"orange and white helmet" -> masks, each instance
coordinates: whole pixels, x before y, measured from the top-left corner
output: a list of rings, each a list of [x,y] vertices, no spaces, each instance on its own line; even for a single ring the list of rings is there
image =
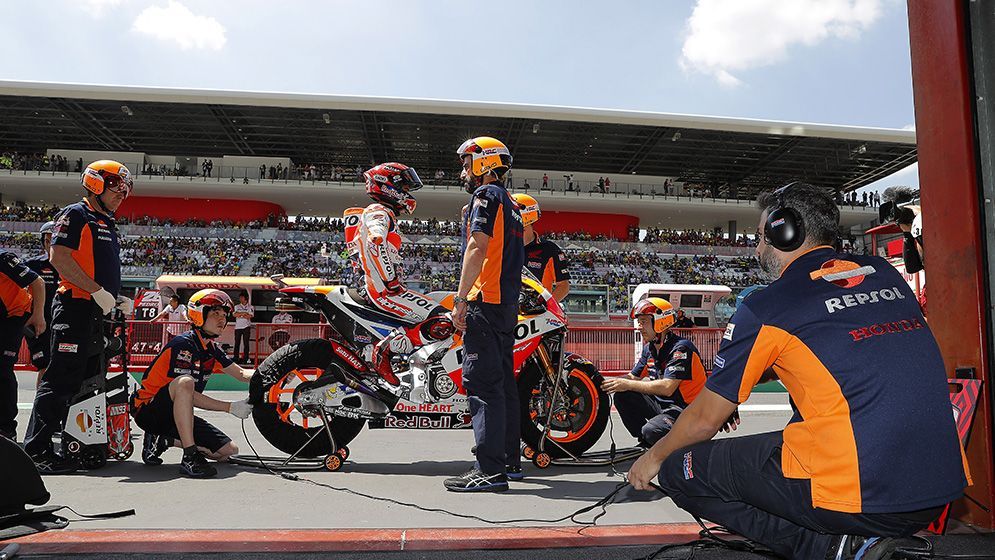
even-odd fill
[[[125,194],[126,197],[130,195],[133,188],[133,178],[127,167],[120,163],[112,160],[98,160],[88,165],[81,175],[81,182],[84,188],[98,196],[106,190]]]
[[[665,299],[658,297],[648,297],[637,301],[630,312],[630,318],[634,320],[640,316],[645,315],[652,316],[654,333],[660,334],[675,324],[676,320],[676,311],[670,302]]]
[[[187,306],[187,314],[190,321],[195,327],[203,327],[205,320],[207,316],[213,308],[221,308],[226,310],[226,315],[230,316],[233,313],[234,305],[230,297],[224,292],[220,290],[207,288],[201,290],[192,295]]]
[[[535,198],[527,194],[522,193],[512,194],[512,198],[518,207],[523,221],[523,226],[528,226],[538,221],[541,215],[539,204]]]
[[[495,138],[484,136],[468,139],[459,148],[456,155],[462,160],[467,154],[472,157],[471,164],[468,170],[469,174],[474,177],[482,177],[492,170],[500,176],[510,169],[512,161],[512,156],[505,144]]]

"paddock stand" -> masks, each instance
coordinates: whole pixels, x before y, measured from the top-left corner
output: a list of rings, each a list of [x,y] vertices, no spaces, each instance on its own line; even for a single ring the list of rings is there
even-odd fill
[[[641,456],[647,450],[641,447],[631,447],[616,449],[613,441],[611,450],[592,452],[576,455],[567,450],[558,442],[550,437],[554,407],[550,405],[542,435],[538,444],[538,450],[526,444],[522,445],[521,453],[523,458],[531,461],[538,469],[545,469],[552,465],[561,466],[602,466],[611,465],[635,459]],[[546,443],[556,446],[566,457],[554,457],[546,451]],[[557,383],[550,403],[556,403],[562,389],[561,384]]]
[[[228,462],[235,465],[258,468],[278,472],[309,471],[317,471],[322,470],[339,471],[349,456],[349,450],[347,446],[338,447],[334,437],[329,427],[330,423],[329,417],[323,409],[319,409],[320,415],[323,421],[323,430],[316,431],[300,448],[288,457],[266,456],[239,454],[229,457]],[[321,435],[326,435],[334,452],[322,458],[315,458],[299,457],[300,453],[313,441]]]

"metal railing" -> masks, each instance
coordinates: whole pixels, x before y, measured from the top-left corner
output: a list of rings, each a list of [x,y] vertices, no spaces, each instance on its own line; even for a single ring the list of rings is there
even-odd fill
[[[636,360],[638,333],[630,326],[577,326],[570,329],[566,342],[566,350],[581,355],[596,365],[604,375],[628,374]],[[243,363],[255,368],[276,350],[293,341],[314,338],[327,339],[331,334],[331,327],[326,324],[290,324],[254,323],[249,334],[249,359]],[[189,330],[190,323],[137,321],[128,321],[127,336],[128,360],[131,371],[141,370],[149,365],[173,336]],[[699,350],[706,371],[710,371],[723,335],[723,329],[705,328],[675,329],[675,333],[692,341]],[[230,325],[216,341],[229,356],[234,354],[234,328]],[[17,369],[30,369],[30,354],[25,343],[21,345]]]

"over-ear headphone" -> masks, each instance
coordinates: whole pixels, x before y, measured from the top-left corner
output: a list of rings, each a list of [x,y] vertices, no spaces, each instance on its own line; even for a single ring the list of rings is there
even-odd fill
[[[799,248],[805,240],[805,227],[803,218],[798,211],[785,205],[784,196],[786,191],[798,182],[792,182],[778,189],[773,193],[776,198],[775,206],[769,209],[763,232],[766,242],[776,249],[783,252],[790,252]]]

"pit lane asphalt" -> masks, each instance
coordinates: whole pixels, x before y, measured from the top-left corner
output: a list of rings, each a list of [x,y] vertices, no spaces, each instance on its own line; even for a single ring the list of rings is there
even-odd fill
[[[275,529],[495,527],[484,522],[431,513],[290,481],[257,469],[220,464],[217,478],[191,481],[178,475],[179,449],[170,449],[163,454],[165,464],[156,468],[143,465],[140,458],[141,431],[132,423],[136,454],[126,462],[110,461],[105,468],[81,474],[45,477],[45,483],[52,496],[50,503],[68,505],[83,513],[136,509],[137,515],[120,519],[73,522],[69,529]],[[542,471],[526,462],[526,480],[512,483],[510,491],[501,494],[463,495],[444,491],[443,479],[466,471],[472,464],[473,435],[471,431],[365,430],[350,444],[351,455],[341,472],[316,471],[299,474],[312,480],[368,494],[495,520],[563,517],[608,495],[621,480],[607,466],[553,467]],[[626,488],[597,524],[614,525],[693,522],[691,517],[674,506],[671,501],[654,492],[638,492]],[[746,404],[738,436],[782,429],[788,419],[787,394],[755,394]],[[18,373],[19,395],[18,435],[23,438],[33,398],[34,373]],[[224,413],[197,411],[200,415],[226,432],[244,453],[250,453],[237,418]],[[250,418],[244,425],[249,438],[261,455],[278,454],[257,431]],[[632,444],[632,440],[613,411],[615,440],[621,448]],[[244,398],[244,392],[212,391],[207,394],[224,401]],[[594,449],[608,449],[610,442],[607,433]],[[624,473],[630,462],[616,467]],[[554,525],[573,526],[568,520]],[[518,526],[537,526],[532,521]]]

